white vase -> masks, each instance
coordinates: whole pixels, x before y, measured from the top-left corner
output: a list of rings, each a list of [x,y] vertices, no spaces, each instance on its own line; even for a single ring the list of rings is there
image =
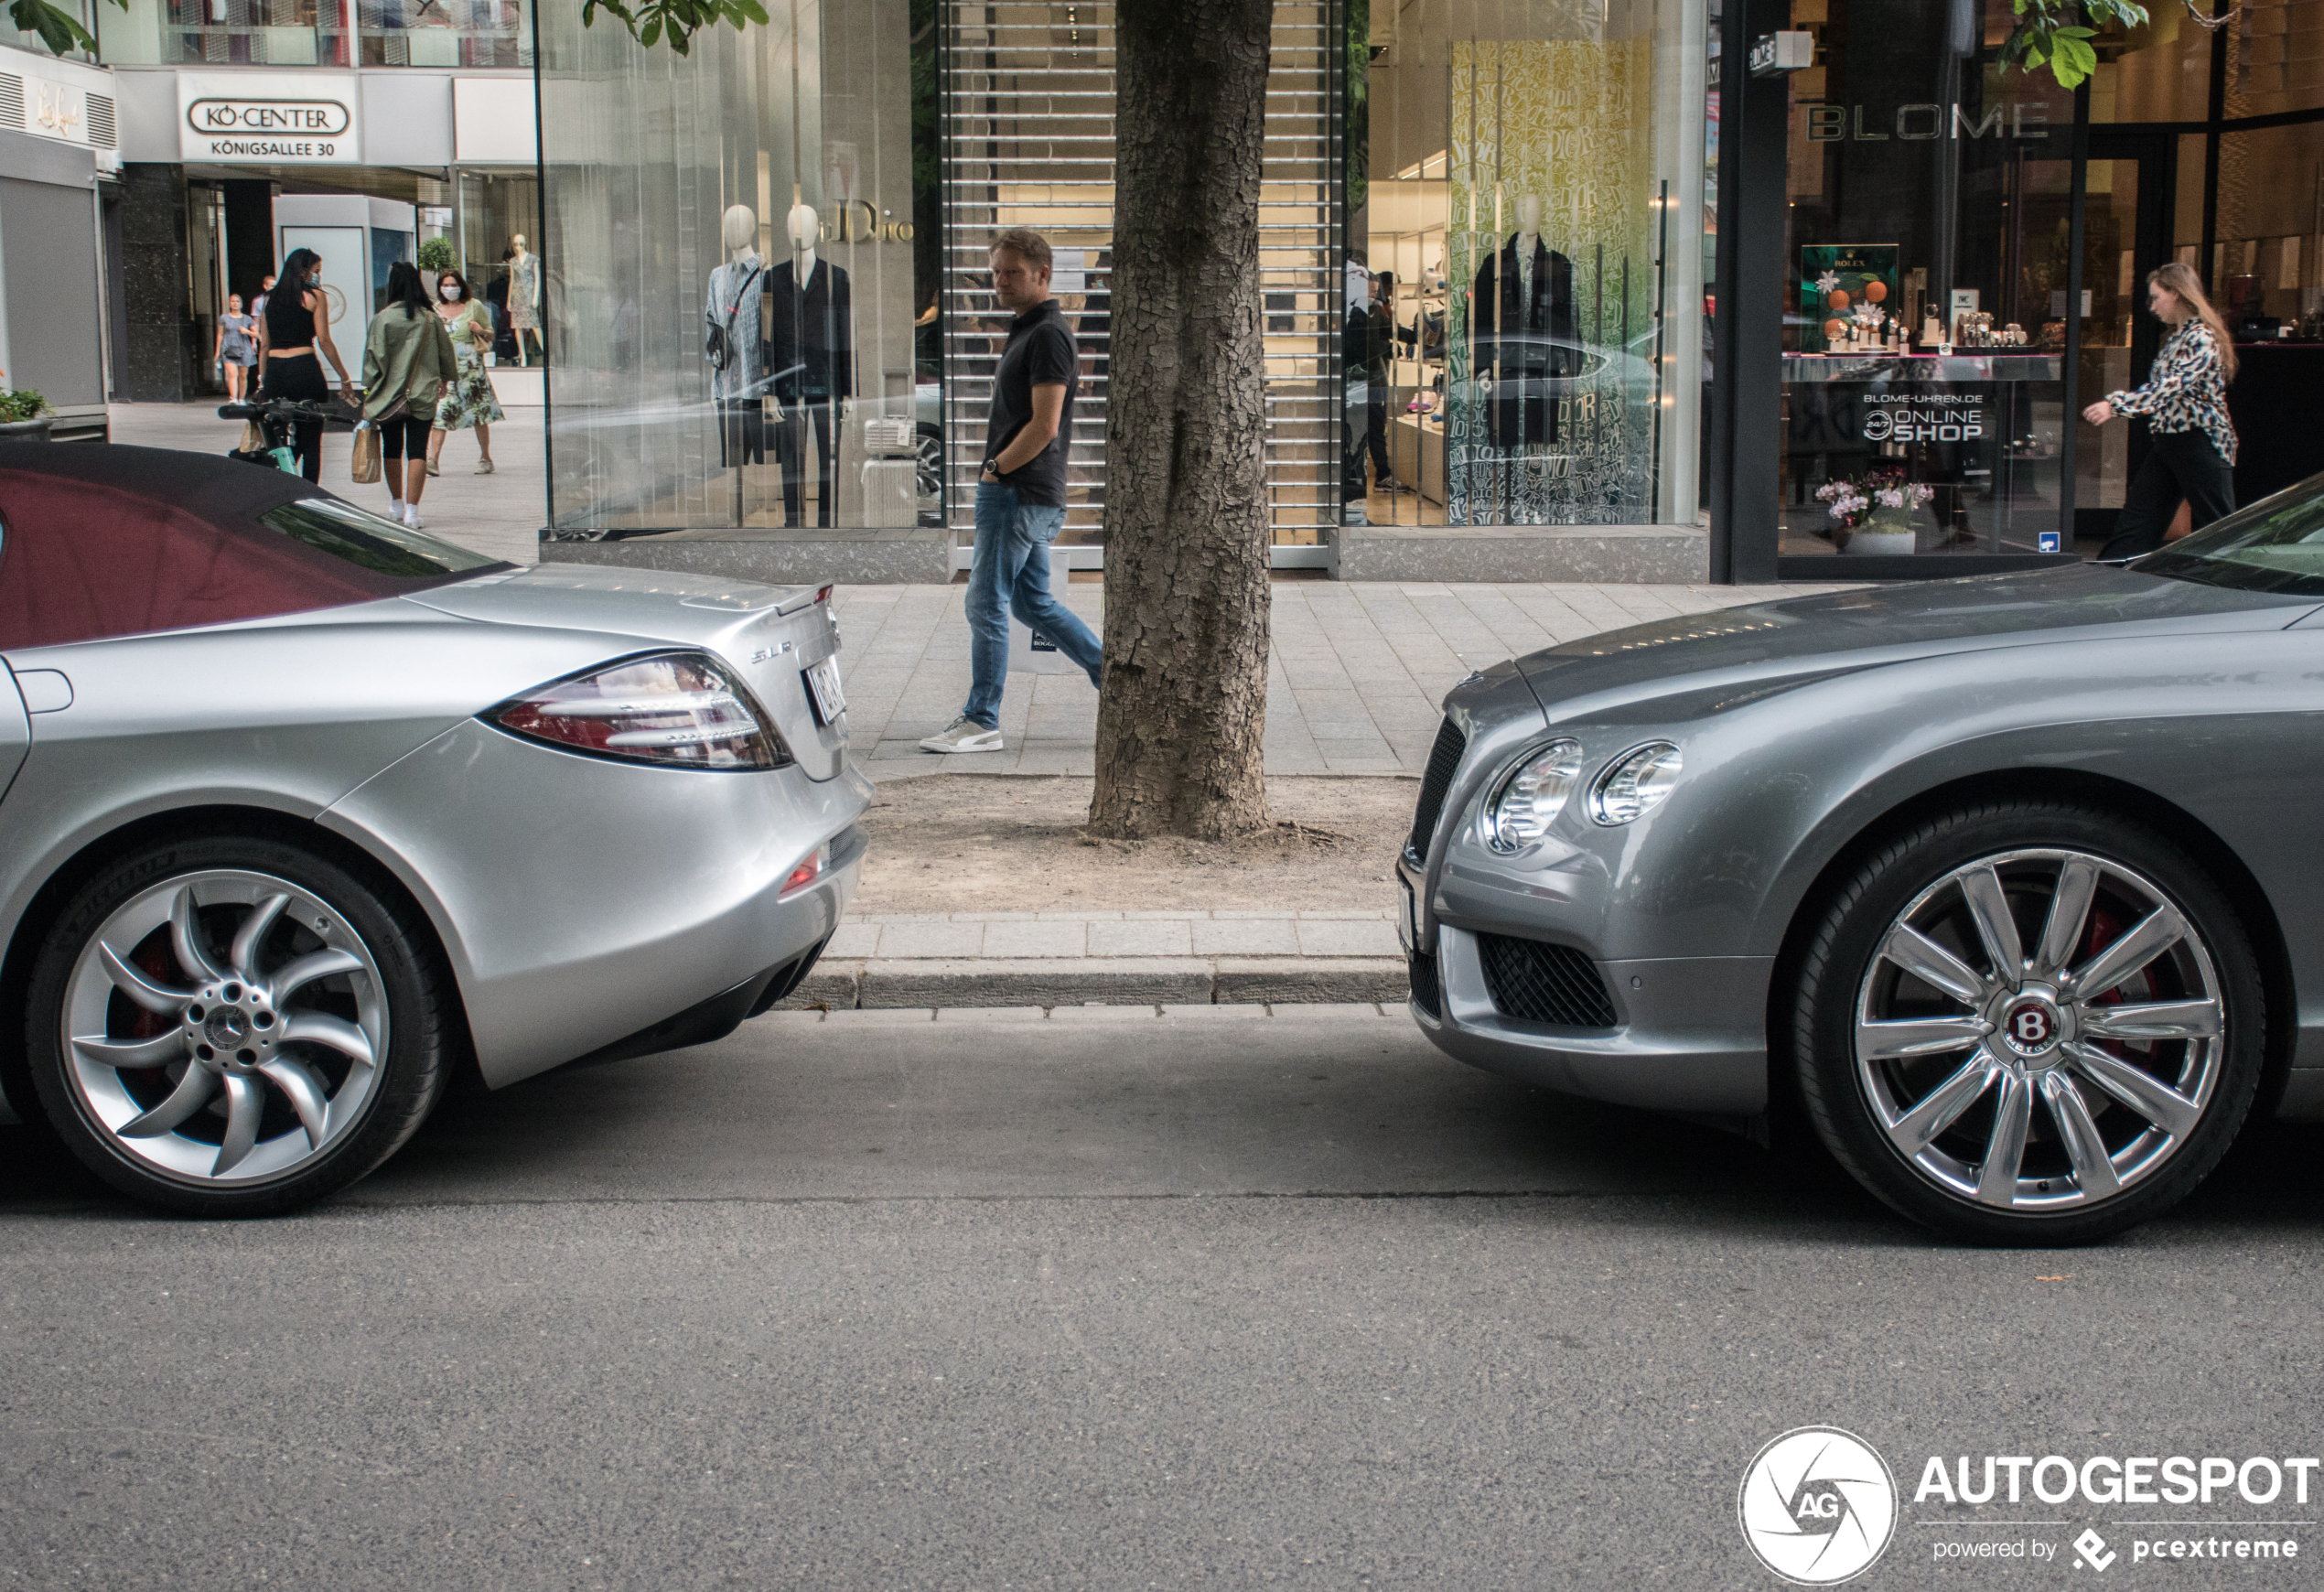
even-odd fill
[[[1848,555],[1875,556],[1911,555],[1916,552],[1916,534],[1910,527],[1875,520],[1851,532],[1845,552]]]

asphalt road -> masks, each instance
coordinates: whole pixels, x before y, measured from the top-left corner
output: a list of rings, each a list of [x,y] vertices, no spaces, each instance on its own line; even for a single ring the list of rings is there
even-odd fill
[[[2234,1522],[2324,1519],[2324,1472],[2303,1506],[2220,1497],[2208,1508],[1914,1503],[1929,1456],[2314,1456],[2324,1452],[2322,1132],[2272,1128],[2179,1214],[2104,1248],[2067,1253],[1971,1252],[1932,1242],[1818,1168],[1700,1128],[1543,1096],[1437,1057],[1399,1016],[1083,1013],[1029,1022],[1017,1014],[782,1016],[714,1046],[453,1100],[395,1164],[306,1218],[231,1226],[155,1221],[115,1200],[22,1128],[0,1131],[0,1587],[433,1588],[1382,1587],[1774,1588],[1737,1527],[1737,1488],[1756,1451],[1786,1428],[1830,1423],[1863,1436],[1899,1475],[1904,1515],[1862,1587],[2309,1586],[2324,1575],[2324,1527]],[[2298,1560],[2134,1563],[2134,1538],[2297,1539]],[[2028,1557],[1938,1561],[1939,1542],[2024,1544]],[[2109,1539],[2103,1579],[2064,1545],[2087,1525]]]

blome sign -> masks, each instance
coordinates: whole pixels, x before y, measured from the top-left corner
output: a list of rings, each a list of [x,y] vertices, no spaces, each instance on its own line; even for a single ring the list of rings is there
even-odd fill
[[[2274,1455],[1931,1455],[1922,1465],[1908,1505],[1887,1462],[1865,1438],[1834,1426],[1810,1426],[1789,1431],[1769,1442],[1747,1467],[1738,1499],[1738,1522],[1749,1553],[1776,1578],[1797,1586],[1832,1586],[1863,1576],[1902,1537],[1910,1554],[1934,1564],[2011,1560],[2101,1573],[2119,1564],[2203,1560],[2297,1565],[2307,1533],[2317,1525],[2319,1458]]]
[[[269,71],[249,73],[180,73],[178,79],[181,158],[190,162],[236,164],[357,164],[360,158],[355,79],[346,74]]]

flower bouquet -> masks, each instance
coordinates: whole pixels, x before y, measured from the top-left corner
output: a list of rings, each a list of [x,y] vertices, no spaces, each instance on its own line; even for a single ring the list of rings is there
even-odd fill
[[[1917,522],[1935,495],[1932,486],[1906,481],[1899,471],[1876,471],[1860,479],[1837,479],[1816,489],[1815,498],[1826,505],[1827,515],[1834,523],[1834,540],[1843,552],[1861,555],[1905,554],[1915,552]]]

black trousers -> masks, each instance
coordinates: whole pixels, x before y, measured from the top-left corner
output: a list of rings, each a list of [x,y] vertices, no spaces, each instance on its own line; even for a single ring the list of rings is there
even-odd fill
[[[2199,431],[2150,433],[2148,457],[2129,486],[2114,532],[2098,556],[2103,560],[2132,557],[2159,548],[2182,500],[2190,504],[2191,527],[2199,530],[2235,510],[2232,467],[2222,458],[2205,433]]]
[[[432,427],[433,407],[422,405],[422,413],[379,423],[382,459],[386,463],[402,463],[407,451],[414,461],[425,461],[428,435]],[[403,483],[395,479],[394,484],[399,487]]]
[[[324,377],[318,355],[313,353],[291,356],[269,355],[259,398],[328,402],[333,393]],[[323,425],[320,422],[297,422],[294,426],[294,446],[305,479],[310,482],[319,482]]]
[[[1367,407],[1367,428],[1365,446],[1372,463],[1372,475],[1374,482],[1384,482],[1393,477],[1386,438],[1388,406],[1383,385],[1373,385],[1370,390]]]
[[[832,403],[828,401],[784,401],[785,418],[778,424],[777,455],[782,469],[785,525],[793,526],[802,523],[802,486],[811,466],[817,490],[817,525],[828,528],[834,523],[835,496],[834,486],[836,472]],[[805,457],[812,423],[812,460]]]

